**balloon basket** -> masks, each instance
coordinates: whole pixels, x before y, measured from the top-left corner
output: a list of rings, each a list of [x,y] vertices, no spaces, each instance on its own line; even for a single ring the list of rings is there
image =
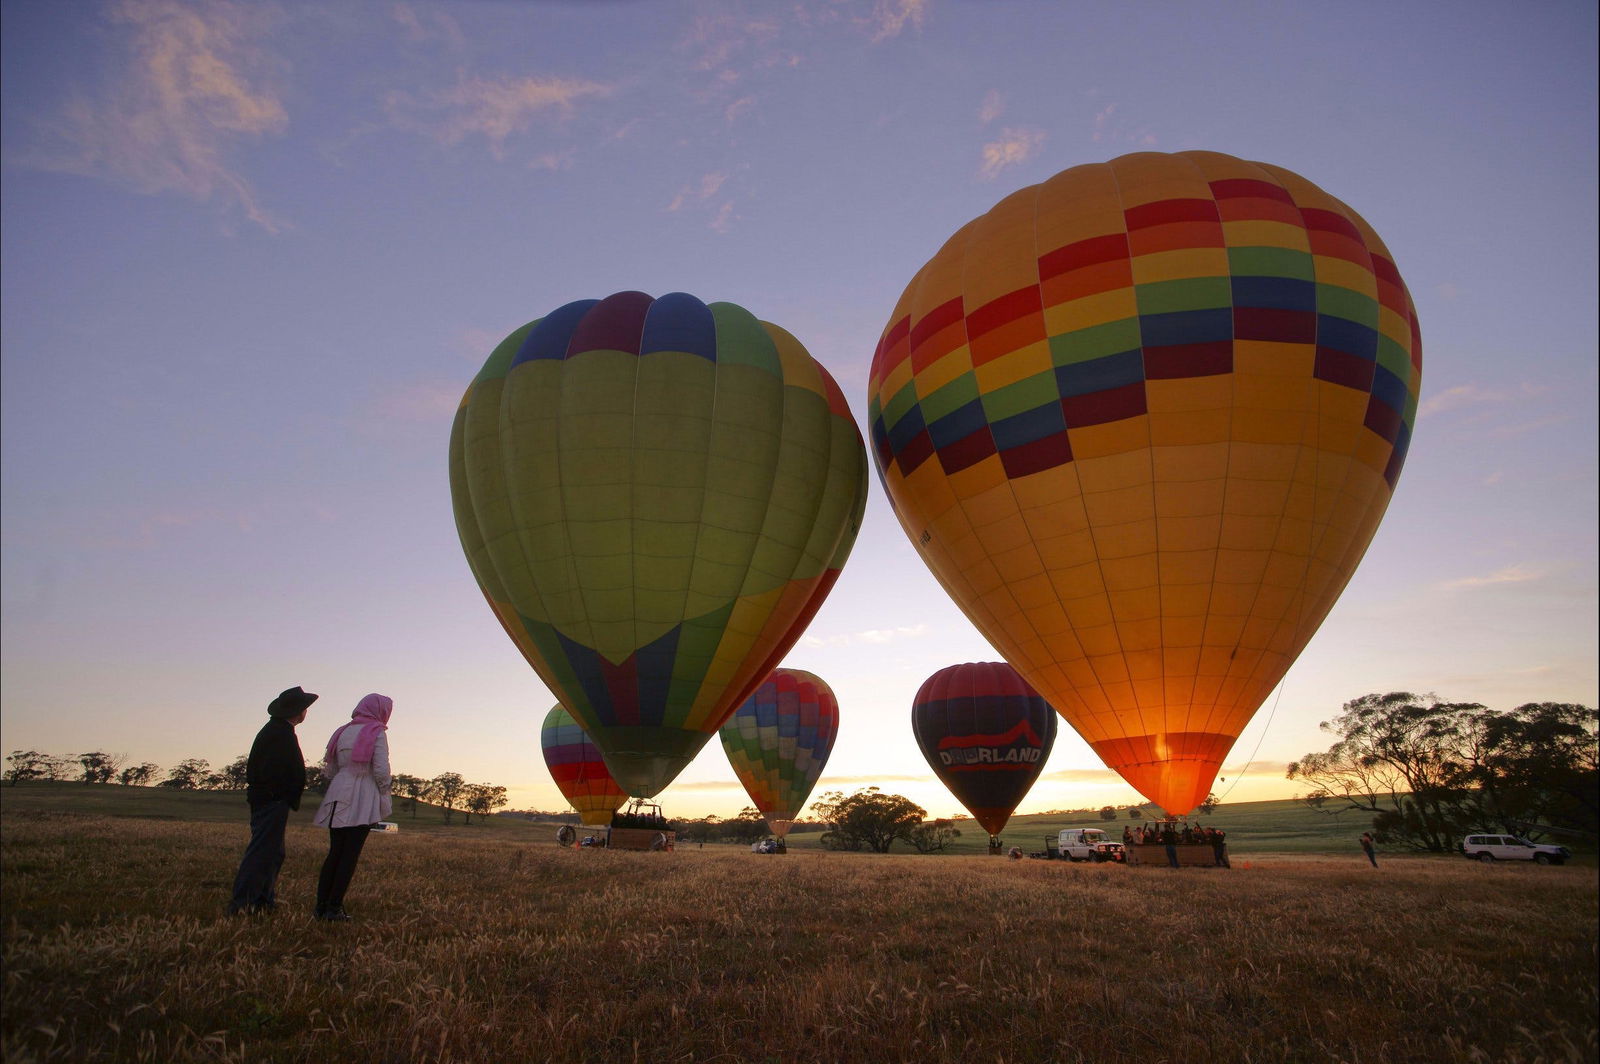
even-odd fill
[[[610,849],[653,851],[671,851],[675,848],[676,832],[671,830],[660,830],[648,828],[620,828],[612,827],[607,844]]]

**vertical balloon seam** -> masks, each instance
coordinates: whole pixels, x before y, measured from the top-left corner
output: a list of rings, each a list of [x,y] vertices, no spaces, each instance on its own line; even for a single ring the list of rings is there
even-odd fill
[[[710,306],[702,303],[710,317],[712,360],[710,389],[711,393],[710,428],[706,435],[704,459],[708,470],[716,448],[717,436],[717,411],[728,366],[722,351],[723,344],[732,340],[726,337],[719,321]],[[691,552],[692,561],[685,591],[682,623],[689,621],[689,597],[698,585],[698,571],[704,559],[700,544],[705,529],[713,524],[710,510],[712,494],[708,483],[702,482],[701,489],[699,520],[696,524]],[[716,652],[725,634],[725,629],[709,649],[709,656],[694,685],[694,693],[684,714],[685,723],[702,696],[705,683],[715,664]],[[669,684],[669,691],[677,686],[680,678],[675,664]]]
[[[1143,316],[1139,313],[1137,283],[1134,279],[1133,268],[1134,255],[1121,178],[1114,161],[1103,164],[1115,190],[1121,233],[1129,258],[1129,281],[1134,297],[1134,328],[1139,338],[1139,361],[1141,386],[1147,394],[1149,380],[1146,353]],[[1154,736],[1155,730],[1145,719],[1145,708],[1133,683],[1133,673],[1127,650],[1122,644],[1119,619],[1112,602],[1098,539],[1091,534],[1096,564],[1114,624],[1118,630],[1118,648],[1123,660],[1123,668],[1128,678],[1132,703],[1142,736]],[[1146,454],[1150,454],[1153,441],[1146,393],[1144,418],[1145,422]],[[1154,469],[1151,457],[1151,497],[1152,523],[1155,527]],[[1116,720],[1125,740],[1133,740],[1126,725],[1113,713],[1107,713],[1109,717]],[[1114,704],[1101,678],[1102,696],[1106,702]],[[1159,573],[1159,546],[1158,542],[1157,563]],[[1094,669],[1098,678],[1100,670]]]
[[[1301,579],[1295,593],[1280,613],[1274,631],[1282,625],[1284,616],[1293,609],[1298,620],[1297,629],[1303,625],[1314,590],[1312,586],[1319,556],[1334,527],[1331,513],[1328,520],[1319,523],[1318,519],[1324,505],[1321,490],[1321,476],[1315,476],[1312,485],[1312,518],[1305,559],[1301,569]],[[1345,460],[1345,469],[1338,489],[1326,497],[1330,500],[1342,496],[1362,466],[1354,452],[1339,455]],[[1321,439],[1323,396],[1319,388],[1317,396],[1318,413],[1316,438],[1317,458],[1319,466],[1324,454]],[[1260,682],[1255,679],[1265,660],[1264,652],[1244,679],[1246,689]],[[1302,224],[1309,231],[1309,227],[1304,218],[1304,206],[1293,189],[1285,188],[1301,214]],[[1315,632],[1298,632],[1295,638],[1301,649],[1308,645]],[[1348,206],[1335,200],[1342,214],[1350,213]],[[1366,270],[1371,273],[1370,247],[1367,250]],[[1316,260],[1313,254],[1313,272],[1317,273]],[[1272,553],[1279,553],[1276,549],[1269,553],[1269,566]],[[1317,379],[1313,376],[1311,382],[1314,388]],[[1315,593],[1318,600],[1324,597],[1321,593]],[[1293,655],[1286,655],[1292,665]],[[1275,182],[1283,188],[1282,181]],[[1356,433],[1358,440],[1361,428]],[[1270,643],[1263,651],[1270,649]]]
[[[1211,561],[1211,575],[1208,585],[1205,621],[1209,621],[1211,604],[1215,591],[1217,565],[1221,550],[1229,489],[1233,484],[1232,472],[1239,375],[1238,352],[1238,333],[1236,315],[1229,313],[1230,370],[1228,380],[1230,401],[1226,409],[1227,429],[1224,439],[1225,450],[1222,506],[1217,515],[1216,538]],[[1191,152],[1178,154],[1192,172],[1198,184],[1204,187],[1217,219],[1225,256],[1229,247],[1227,232],[1208,176]],[[1185,707],[1182,734],[1193,735],[1200,731],[1195,726],[1196,695],[1192,682]],[[1220,689],[1212,696],[1201,729],[1208,726],[1220,696]],[[1231,312],[1235,302],[1232,291],[1232,262],[1227,267],[1229,286],[1229,304]],[[1163,693],[1166,688],[1165,655],[1163,654]],[[1203,654],[1204,640],[1204,620],[1200,647]],[[1155,479],[1152,453],[1152,482]],[[1160,517],[1158,511],[1158,542]]]
[[[749,593],[751,563],[758,556],[767,533],[775,475],[769,478],[761,523],[756,527],[742,558],[744,574],[732,597],[729,616],[710,648],[710,658],[696,686],[696,692],[685,712],[684,725],[688,725],[691,715],[699,715],[702,731],[708,724],[714,732],[729,714],[719,712],[719,703],[725,711],[729,697],[737,692],[732,685],[741,671],[739,663],[729,667],[729,681],[719,697],[706,690],[707,679],[714,674],[728,649],[729,632],[739,604]],[[723,344],[734,344],[746,339],[745,330],[724,330],[721,315],[732,315],[749,318],[747,325],[756,325],[754,332],[769,345],[773,340],[751,312],[735,304],[720,301],[707,306],[712,311],[718,351],[717,379],[712,398],[714,411],[721,403],[725,375],[731,387],[733,368],[721,358]],[[778,373],[780,403],[778,444],[774,456],[774,475],[783,465],[782,405],[788,403],[780,362]],[[707,508],[703,509],[701,522],[696,534],[696,569],[702,556],[698,546],[701,531],[709,525],[721,528]],[[768,368],[741,361],[737,364],[754,372],[772,372]],[[760,632],[750,637],[752,647],[758,643]],[[711,495],[708,491],[703,506],[709,508]],[[775,349],[772,361],[778,361]],[[715,449],[715,434],[711,444]]]
[[[1295,450],[1294,468],[1286,491],[1292,495],[1302,462],[1308,452],[1306,441],[1309,419],[1312,439],[1310,454],[1312,462],[1311,493],[1313,514],[1319,512],[1320,477],[1315,474],[1321,459],[1321,422],[1322,398],[1313,372],[1305,380],[1305,401],[1302,405],[1301,426]],[[1271,545],[1265,552],[1265,564],[1245,615],[1246,621],[1255,614],[1257,603],[1274,555],[1281,553],[1282,532],[1288,508],[1287,504],[1280,509],[1276,517]],[[1300,566],[1300,590],[1294,597],[1298,602],[1296,629],[1302,624],[1305,613],[1306,587],[1315,550],[1314,543],[1307,543],[1308,552]],[[1223,699],[1223,689],[1220,685],[1212,698],[1205,722],[1207,728],[1211,728]],[[1263,180],[1281,189],[1292,198],[1292,193],[1268,171],[1254,163],[1246,163],[1262,175]],[[1248,692],[1260,682],[1253,679],[1266,660],[1264,654],[1254,666],[1245,686]],[[1299,228],[1307,241],[1307,256],[1312,259],[1313,276],[1315,276],[1315,259],[1310,250],[1309,235],[1302,214]],[[1314,318],[1311,345],[1315,352],[1317,322]],[[1285,674],[1295,658],[1293,654],[1286,656]],[[1241,704],[1222,708],[1222,712],[1239,711]],[[1274,628],[1274,634],[1283,623],[1281,614]],[[1254,701],[1254,696],[1246,694],[1246,702]],[[1250,710],[1252,715],[1259,706],[1258,701]]]

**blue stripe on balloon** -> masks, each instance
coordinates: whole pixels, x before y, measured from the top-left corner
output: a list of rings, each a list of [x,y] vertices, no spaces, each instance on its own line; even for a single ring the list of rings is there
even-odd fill
[[[659,351],[674,351],[690,353],[715,362],[717,337],[714,317],[710,309],[695,296],[680,291],[661,296],[653,303],[646,317],[640,345],[640,357]]]
[[[543,318],[525,337],[522,344],[512,362],[513,367],[528,361],[544,359],[564,359],[573,333],[585,314],[601,301],[594,299],[586,299],[568,303]]]

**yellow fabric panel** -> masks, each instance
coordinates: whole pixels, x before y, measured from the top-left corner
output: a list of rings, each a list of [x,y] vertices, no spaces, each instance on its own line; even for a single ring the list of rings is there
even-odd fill
[[[1361,293],[1375,299],[1377,298],[1377,287],[1375,278],[1368,268],[1335,256],[1313,255],[1312,259],[1317,282],[1342,288]]]
[[[1229,439],[1233,419],[1232,412],[1225,409],[1176,412],[1153,412],[1148,416],[1151,444],[1158,446],[1201,445]]]
[[[1157,538],[1159,549],[1163,552],[1184,552],[1215,549],[1219,541],[1222,522],[1220,514],[1190,517],[1165,517],[1157,523]]]
[[[1212,197],[1202,171],[1180,158],[1158,153],[1127,154],[1109,163],[1115,172],[1123,207],[1127,209],[1162,200]]]
[[[972,370],[970,349],[964,344],[957,347],[931,364],[916,376],[916,391],[918,396],[924,398],[933,394],[941,388]]]
[[[1226,248],[1200,247],[1138,255],[1132,259],[1132,273],[1135,285],[1202,277],[1227,277],[1231,272]]]
[[[1138,317],[1137,294],[1134,288],[1125,286],[1107,291],[1044,306],[1044,319],[1047,333],[1052,336],[1064,335],[1078,330]]]
[[[1303,404],[1310,405],[1312,393],[1308,386],[1315,366],[1315,346],[1311,344],[1285,343],[1264,341],[1234,340],[1234,371],[1236,376],[1262,376],[1287,378],[1298,383],[1305,394]]]
[[[1223,509],[1225,495],[1228,485],[1226,480],[1219,477],[1211,480],[1195,481],[1174,481],[1158,480],[1154,486],[1155,516],[1164,525],[1168,519],[1220,514]]]
[[[1037,247],[1040,254],[1088,239],[1124,231],[1123,203],[1120,196],[1117,176],[1109,165],[1100,164],[1073,168],[1053,176],[1041,186],[1036,209]]]
[[[1149,437],[1147,417],[1141,416],[1099,425],[1068,428],[1071,450],[1081,466],[1088,459],[1108,456],[1122,455],[1148,447]]]
[[[1009,195],[976,221],[966,253],[962,275],[963,296],[968,314],[996,299],[1038,284],[1037,254],[1035,246],[1034,219],[1037,188],[1029,187]]]
[[[991,455],[980,462],[949,475],[950,484],[957,498],[963,500],[962,506],[968,507],[970,513],[979,513],[992,504],[980,501],[978,510],[974,511],[969,507],[973,500],[984,498],[997,489],[1005,489],[1009,499],[1006,476],[1001,459],[997,456]]]
[[[1125,558],[1103,558],[1101,562],[1102,575],[1109,594],[1113,596],[1119,591],[1157,588],[1159,581],[1159,575],[1153,554],[1147,553]],[[1118,609],[1113,597],[1113,613]]]
[[[1304,227],[1277,221],[1257,219],[1222,221],[1224,240],[1229,247],[1277,247],[1309,252],[1310,247]]]
[[[1198,609],[1204,609],[1208,600],[1208,590],[1216,565],[1217,545],[1213,543],[1195,550],[1181,551],[1162,550],[1158,559],[1164,589],[1170,590],[1173,609],[1184,603],[1200,602]]]
[[[1048,343],[1038,342],[1021,347],[1001,357],[973,368],[980,393],[986,395],[998,389],[1052,370],[1053,365]]]
[[[1218,376],[1146,381],[1145,387],[1147,408],[1151,415],[1163,412],[1188,411],[1226,411],[1233,405],[1233,384],[1231,374]]]

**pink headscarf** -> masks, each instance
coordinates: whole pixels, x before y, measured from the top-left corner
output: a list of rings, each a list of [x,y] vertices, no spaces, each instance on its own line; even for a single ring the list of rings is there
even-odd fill
[[[336,770],[338,765],[338,742],[343,732],[349,728],[359,726],[361,730],[351,750],[351,764],[371,764],[377,738],[386,731],[393,704],[389,697],[374,693],[363,698],[352,713],[352,720],[334,731],[327,745],[324,762],[330,770]]]

